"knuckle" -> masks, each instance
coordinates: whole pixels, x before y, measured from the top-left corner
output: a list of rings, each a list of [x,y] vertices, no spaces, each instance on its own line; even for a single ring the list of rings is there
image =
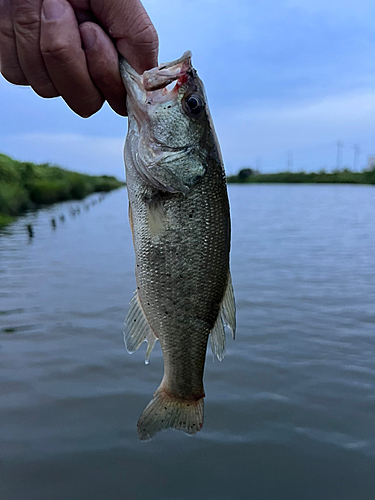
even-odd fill
[[[83,118],[88,118],[90,117],[100,110],[104,102],[104,100],[100,93],[96,89],[91,91],[87,88],[82,87],[73,95],[70,89],[61,94],[67,105],[77,114]]]
[[[41,42],[40,49],[43,57],[47,57],[48,58],[52,57],[59,60],[66,62],[70,61],[72,58],[72,54],[71,47],[63,41],[57,38],[52,40],[48,43]]]
[[[33,86],[33,90],[41,97],[46,98],[52,98],[57,97],[60,95],[52,84],[47,84],[43,86]]]
[[[74,111],[83,118],[88,118],[92,116],[100,110],[102,106],[104,101],[98,101],[94,102],[86,103],[86,106],[75,107],[77,108],[75,110],[72,106],[73,111]]]
[[[110,106],[115,112],[121,116],[128,116],[128,114],[125,102],[121,99],[122,100],[117,100],[109,98],[107,100]]]
[[[10,83],[16,85],[28,85],[28,82],[20,69],[18,71],[17,69],[1,68],[1,73],[5,80],[6,80]]]
[[[4,43],[9,40],[13,40],[15,36],[14,33],[12,26],[7,24],[3,24],[3,26],[0,22],[0,38],[2,41]]]
[[[39,33],[40,29],[40,22],[39,18],[34,16],[27,12],[27,15],[21,15],[15,18],[14,26],[14,30],[17,36],[25,37],[26,38],[30,38],[31,36],[35,36],[35,33]]]
[[[158,46],[158,36],[155,28],[148,16],[145,12],[141,12],[135,20],[133,25],[132,36],[140,43],[146,45],[154,45]]]

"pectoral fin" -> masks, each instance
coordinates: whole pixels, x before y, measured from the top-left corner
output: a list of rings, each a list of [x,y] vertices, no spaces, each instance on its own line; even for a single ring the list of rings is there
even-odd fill
[[[146,205],[148,225],[150,233],[152,237],[162,234],[165,228],[165,212],[162,200],[160,196],[153,196],[150,200],[146,200]]]
[[[129,201],[128,215],[129,221],[129,223],[132,235],[133,243],[134,245],[134,227],[132,211],[131,206]]]

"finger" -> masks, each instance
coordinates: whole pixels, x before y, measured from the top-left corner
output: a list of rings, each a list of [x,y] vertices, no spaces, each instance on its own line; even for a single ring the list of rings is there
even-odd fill
[[[68,0],[69,2],[72,6],[74,10],[77,21],[79,25],[87,21],[89,21],[97,24],[97,20],[93,14],[90,10],[83,9],[79,7],[76,7],[77,3],[79,6],[81,2],[80,0]]]
[[[77,22],[73,9],[67,0],[44,0],[42,5],[41,26],[41,50],[47,70],[54,85],[69,106],[78,114],[83,117],[90,116],[99,110],[104,102],[100,93],[91,80],[87,67],[85,54],[81,46],[81,40]]]
[[[91,0],[90,4],[93,12],[110,36],[116,40],[116,45],[118,50],[139,73],[156,66],[158,57],[158,37],[155,29],[151,21],[140,0],[107,0],[104,2],[101,0]]]
[[[13,28],[10,0],[0,1],[0,66],[2,75],[11,83],[18,85],[27,85],[27,81],[21,69],[18,59],[15,34]]]
[[[36,93],[43,97],[55,97],[59,95],[48,74],[40,49],[40,20],[41,0],[12,0],[12,6],[13,24],[16,40],[18,58],[20,65],[29,85],[33,88]]]
[[[90,22],[85,22],[79,26],[83,48],[84,48],[89,72],[92,80],[113,109],[119,114],[124,116],[127,114],[126,109],[126,93],[119,71],[118,54],[111,40],[99,26]]]

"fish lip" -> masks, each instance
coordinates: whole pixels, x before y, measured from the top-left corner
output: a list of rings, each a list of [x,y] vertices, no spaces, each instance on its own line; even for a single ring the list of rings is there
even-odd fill
[[[133,68],[123,56],[119,55],[119,63],[120,73],[126,90],[131,96],[139,101],[140,95],[132,95],[135,94],[145,94],[145,90],[143,86],[142,76]]]
[[[166,63],[161,64],[153,69],[145,71],[143,74],[143,86],[146,91],[153,91],[163,89],[174,81],[183,79],[192,68],[191,61],[192,55],[191,51],[186,51],[179,59]]]
[[[191,62],[191,51],[186,51],[179,59],[166,63],[161,64],[156,67],[146,71],[141,75],[131,66],[123,56],[119,55],[119,61],[120,71],[128,96],[132,102],[133,106],[143,113],[146,113],[147,104],[160,103],[175,99],[182,84],[186,82],[188,76],[193,70]],[[171,89],[166,87],[175,81],[177,81],[175,86]]]

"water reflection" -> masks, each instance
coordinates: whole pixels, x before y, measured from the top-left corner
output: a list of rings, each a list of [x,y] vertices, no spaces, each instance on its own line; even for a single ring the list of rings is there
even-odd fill
[[[222,363],[213,363],[209,353],[205,375],[206,402],[205,427],[194,439],[171,431],[146,444],[138,442],[135,423],[161,378],[163,369],[160,347],[156,347],[150,365],[144,366],[144,347],[131,356],[124,351],[122,325],[134,286],[134,257],[127,217],[126,190],[111,192],[99,206],[98,198],[66,203],[26,215],[0,235],[0,460],[0,488],[5,499],[35,498],[39,500],[148,498],[151,485],[153,498],[258,499],[309,499],[372,500],[375,487],[375,433],[374,426],[375,380],[374,306],[375,300],[373,211],[375,190],[369,186],[230,186],[233,234],[231,267],[238,309],[238,333]],[[70,211],[86,203],[95,208],[70,218]],[[29,223],[34,231],[33,244],[27,246]],[[50,218],[56,219],[56,230],[52,235]]]
[[[0,235],[15,235],[19,233],[21,220],[23,221],[28,237],[29,244],[31,243],[34,237],[43,230],[43,222],[46,214],[52,214],[49,220],[50,227],[55,230],[59,227],[59,223],[66,223],[68,213],[73,218],[80,214],[84,211],[87,212],[90,210],[90,206],[94,206],[105,199],[105,195],[102,193],[92,195],[79,203],[75,201],[68,202],[57,204],[40,209],[34,209],[30,210],[20,217],[19,217],[17,221],[0,229]],[[60,213],[62,208],[66,211],[64,213]]]
[[[30,239],[33,238],[34,234],[33,227],[31,224],[27,224],[26,226],[28,233]]]

